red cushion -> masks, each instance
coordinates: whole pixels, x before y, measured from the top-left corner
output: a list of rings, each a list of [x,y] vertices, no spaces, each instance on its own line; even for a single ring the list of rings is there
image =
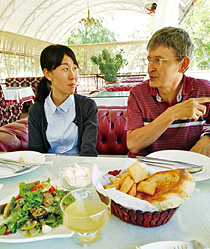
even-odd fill
[[[97,147],[97,151],[101,154],[127,154],[128,152],[127,146],[126,143],[126,134],[125,129],[127,117],[127,110],[125,109],[99,109],[98,112],[98,119],[99,125],[98,130]]]
[[[7,152],[12,151],[27,150],[28,146],[28,129],[27,118],[25,118],[12,123],[10,123],[1,127],[0,128],[0,151]]]

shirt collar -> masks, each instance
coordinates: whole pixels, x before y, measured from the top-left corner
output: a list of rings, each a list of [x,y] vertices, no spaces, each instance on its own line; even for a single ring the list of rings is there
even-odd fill
[[[48,103],[50,108],[51,108],[52,113],[55,113],[56,110],[61,110],[65,112],[67,112],[71,106],[74,102],[74,97],[73,93],[72,95],[69,95],[69,96],[61,105],[57,107],[52,100],[51,95],[51,91],[50,93],[47,98],[48,99],[46,99]]]
[[[182,100],[182,96],[185,95],[187,95],[194,89],[192,83],[188,78],[187,76],[183,75],[182,84],[182,86],[176,97],[176,101],[179,102]],[[159,94],[157,88],[151,87],[149,85],[150,89],[150,94],[155,97],[158,102],[162,102],[163,100]]]

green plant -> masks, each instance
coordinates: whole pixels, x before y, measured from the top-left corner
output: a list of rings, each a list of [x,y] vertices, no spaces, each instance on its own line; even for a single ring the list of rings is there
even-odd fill
[[[118,53],[112,57],[111,56],[110,51],[109,53],[108,49],[104,49],[100,55],[96,56],[91,56],[91,61],[99,67],[100,73],[104,75],[104,79],[107,81],[117,82],[117,73],[121,67],[125,64],[126,64],[126,59],[125,61],[122,57],[122,50]]]

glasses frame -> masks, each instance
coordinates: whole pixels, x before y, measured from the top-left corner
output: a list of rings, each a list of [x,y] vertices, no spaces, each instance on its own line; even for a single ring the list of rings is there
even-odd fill
[[[160,66],[162,65],[163,61],[165,61],[177,59],[181,57],[172,57],[174,58],[169,58],[165,59],[161,58],[157,58],[153,59],[149,58],[145,58],[143,59],[144,63],[144,64],[149,65],[152,61],[153,65]],[[156,60],[158,61],[155,61]]]

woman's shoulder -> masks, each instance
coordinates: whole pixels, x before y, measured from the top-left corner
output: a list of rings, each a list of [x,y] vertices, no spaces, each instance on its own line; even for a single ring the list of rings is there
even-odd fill
[[[34,112],[43,110],[44,106],[44,100],[40,100],[42,101],[37,101],[32,105],[30,106],[29,111],[30,112]]]

